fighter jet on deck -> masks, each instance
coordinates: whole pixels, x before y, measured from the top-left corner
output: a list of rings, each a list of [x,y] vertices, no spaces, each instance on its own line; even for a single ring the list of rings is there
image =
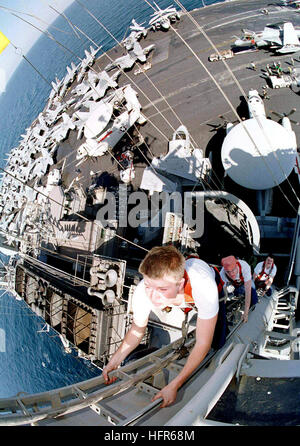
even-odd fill
[[[158,5],[154,2],[153,2],[157,10],[151,15],[152,19],[149,21],[149,25],[151,26],[153,30],[164,29],[164,30],[168,30],[170,26],[170,23],[176,21],[176,19],[180,19],[180,15],[178,11],[173,7],[171,5],[165,9],[160,9]]]
[[[274,24],[270,24],[265,27],[263,31],[259,31],[257,32],[246,29],[242,30],[244,35],[236,40],[233,46],[242,47],[249,46],[264,47],[268,47],[278,53],[293,53],[300,50],[300,44],[299,40],[300,34],[300,30],[295,28],[291,22],[279,22]]]
[[[78,148],[76,158],[79,162],[77,166],[84,162],[87,157],[96,157],[101,156],[116,145],[133,124],[137,123],[142,124],[145,122],[145,118],[141,113],[141,106],[137,98],[137,94],[130,85],[126,85],[113,93],[109,102],[102,100],[95,109],[91,112],[89,117],[85,122],[84,134],[87,140]],[[122,103],[121,113],[117,117],[113,116],[113,110],[116,106],[116,102]]]
[[[296,52],[300,50],[300,43],[298,37],[298,36],[292,24],[293,23],[288,22],[283,25],[283,43],[282,47],[276,50],[277,53],[285,54],[288,53]]]
[[[132,25],[130,25],[130,28],[131,32],[134,32],[137,40],[139,40],[142,36],[145,37],[147,36],[147,30],[146,28],[142,26],[144,22],[141,25],[136,22],[135,19],[132,19]]]
[[[281,0],[281,5],[284,6],[292,6],[298,8],[296,9],[300,8],[300,0]]]

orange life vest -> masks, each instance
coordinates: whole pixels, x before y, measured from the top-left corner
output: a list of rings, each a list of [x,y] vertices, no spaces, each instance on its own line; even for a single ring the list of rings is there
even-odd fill
[[[187,313],[192,310],[195,304],[194,299],[192,295],[192,289],[190,279],[186,270],[184,270],[184,281],[185,279],[184,288],[184,296],[186,307],[181,307],[182,311],[185,313]],[[218,289],[219,296],[219,298],[222,291],[223,291],[223,287],[224,283],[220,276],[220,274],[217,268],[213,266],[214,269],[216,274],[216,281]],[[170,312],[173,308],[168,306],[163,309],[163,311]],[[187,258],[189,258],[193,257],[197,258],[199,257],[193,256],[191,256]]]
[[[269,274],[265,272],[265,261],[264,260],[261,272],[256,276],[255,280],[255,284],[257,288],[263,288],[266,286],[266,282],[270,276],[274,266],[274,261],[272,261],[272,266],[271,266]],[[267,276],[264,280],[261,279],[265,273],[266,277]]]
[[[271,264],[270,272],[268,273],[265,272],[265,266],[266,260],[265,262],[264,260],[263,265],[261,272],[257,275],[256,279],[261,280],[261,278],[264,274],[269,278],[273,269],[274,265],[274,261],[272,261],[272,266]]]

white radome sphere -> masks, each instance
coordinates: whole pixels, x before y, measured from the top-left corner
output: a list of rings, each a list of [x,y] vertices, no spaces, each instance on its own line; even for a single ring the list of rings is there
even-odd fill
[[[240,123],[231,129],[225,138],[222,146],[221,153],[222,162],[226,173],[238,184],[246,188],[258,190],[263,190],[271,188],[283,182],[289,175],[295,165],[296,155],[296,140],[294,132],[289,130],[277,123],[264,117],[260,117],[259,119],[253,118]]]

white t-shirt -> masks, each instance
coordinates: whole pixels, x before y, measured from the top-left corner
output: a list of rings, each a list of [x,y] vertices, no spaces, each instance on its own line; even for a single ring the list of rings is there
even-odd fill
[[[192,289],[193,298],[198,311],[198,317],[202,319],[209,319],[215,316],[218,312],[219,307],[218,300],[218,289],[215,280],[215,274],[213,269],[208,264],[201,260],[192,258],[186,261],[185,268],[189,277]],[[163,311],[154,306],[148,297],[145,290],[144,279],[138,285],[134,293],[132,302],[133,318],[135,323],[141,324],[148,320],[149,315],[152,310],[157,315],[161,313],[161,319],[165,321],[168,314],[170,319],[175,316],[173,309],[169,314]],[[178,306],[171,305],[175,310],[179,310],[182,315],[184,314],[180,309],[180,307],[187,307],[183,298],[182,304]]]
[[[244,283],[252,279],[251,272],[251,268],[249,264],[246,261],[242,260],[239,259],[238,262],[240,263],[241,267],[241,271],[244,279]],[[226,285],[230,285],[231,283],[230,279],[227,276],[223,267],[220,272],[221,277],[223,281],[224,281]],[[240,278],[240,270],[237,264],[237,274],[234,280],[239,280]]]
[[[273,267],[267,268],[264,269],[264,273],[260,278],[259,280],[263,281],[267,280],[269,274],[272,278],[274,278],[277,272],[277,268],[275,264],[274,263]],[[254,270],[254,272],[257,276],[258,275],[262,272],[264,262],[259,262],[256,266]]]

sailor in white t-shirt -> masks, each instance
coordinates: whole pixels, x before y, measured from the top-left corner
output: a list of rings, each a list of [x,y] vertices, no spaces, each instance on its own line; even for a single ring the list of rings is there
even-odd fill
[[[235,256],[231,255],[222,258],[221,262],[222,266],[220,273],[221,278],[224,282],[226,287],[233,286],[233,292],[235,296],[241,295],[245,295],[245,301],[243,317],[243,321],[246,322],[248,321],[248,316],[249,308],[255,304],[256,304],[258,300],[254,282],[252,282],[251,267],[246,261],[238,259]]]
[[[192,306],[196,306],[198,318],[205,319],[209,319],[215,316],[218,312],[218,294],[217,285],[215,279],[215,273],[212,267],[200,259],[191,258],[185,261],[185,269],[190,280],[194,305],[186,301],[183,294],[181,296],[181,301],[175,304],[171,304],[167,306],[165,300],[158,297],[154,304],[147,292],[148,281],[144,279],[139,283],[134,293],[132,303],[133,319],[141,325],[148,319],[151,312],[158,316],[161,321],[174,320],[173,313],[179,314],[179,319],[184,320],[184,313],[182,309]]]
[[[271,286],[273,282],[275,276],[277,272],[277,268],[274,262],[273,256],[270,253],[265,260],[266,261],[259,262],[256,266],[254,270],[253,277],[257,289],[260,290],[260,294],[262,295],[266,294],[268,296],[272,295],[272,290]]]
[[[137,287],[133,297],[133,322],[121,345],[103,370],[103,377],[108,385],[116,379],[109,377],[109,373],[117,368],[121,363],[140,343],[144,335],[147,326],[150,313],[153,310],[172,314],[173,309],[177,311],[185,310],[195,306],[198,311],[196,327],[196,342],[188,357],[185,365],[178,375],[154,397],[153,401],[159,398],[164,399],[161,407],[165,407],[176,401],[177,391],[204,359],[211,346],[218,317],[219,299],[217,273],[212,268],[200,259],[191,259],[186,261],[183,255],[172,245],[152,248],[140,265],[139,271],[143,275],[143,279]]]

